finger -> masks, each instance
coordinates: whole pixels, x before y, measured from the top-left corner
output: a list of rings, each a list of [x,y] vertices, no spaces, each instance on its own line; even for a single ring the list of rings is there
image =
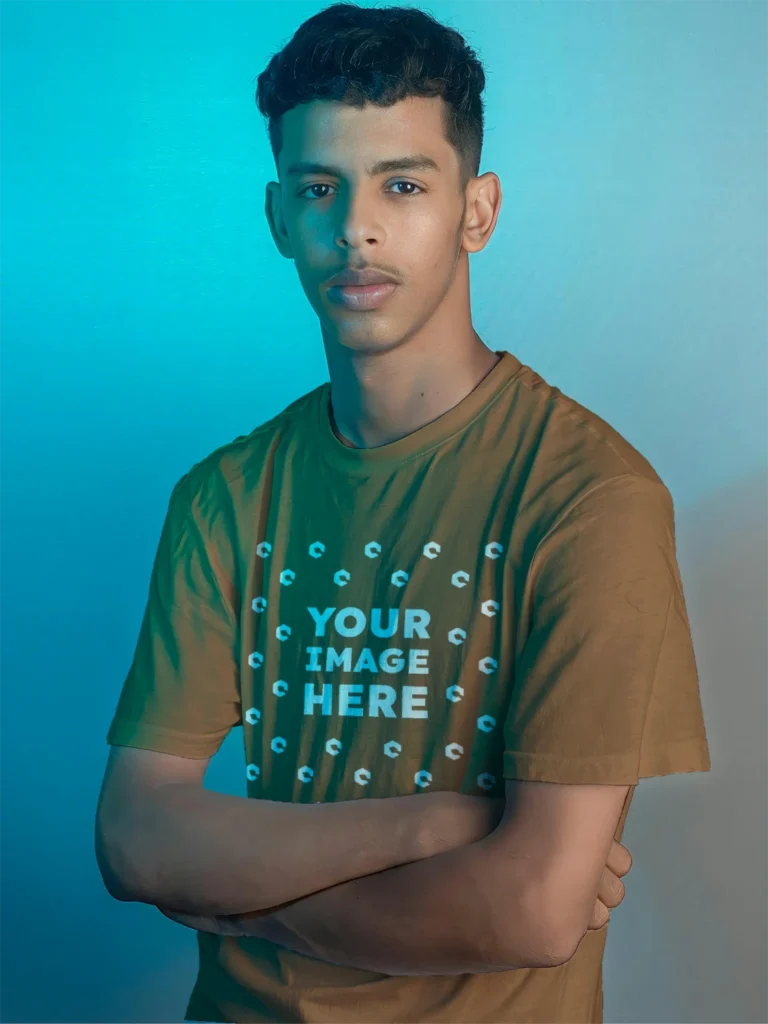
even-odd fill
[[[607,866],[616,876],[621,877],[627,874],[632,865],[632,858],[628,849],[614,840],[610,849],[606,864]]]
[[[608,908],[598,898],[593,909],[592,917],[587,930],[598,930],[606,925],[610,919],[610,913]]]
[[[597,898],[608,908],[613,909],[621,903],[625,895],[625,887],[621,879],[614,874],[610,869],[604,868],[601,875],[598,889]]]
[[[610,848],[606,864],[616,875],[620,877],[626,874],[630,870],[632,863],[632,859],[628,850],[622,845],[614,840]]]

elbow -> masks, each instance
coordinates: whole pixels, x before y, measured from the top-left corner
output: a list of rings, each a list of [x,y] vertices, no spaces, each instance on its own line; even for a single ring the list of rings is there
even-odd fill
[[[526,968],[548,968],[560,966],[570,960],[576,950],[561,940],[560,936],[535,936],[530,932],[525,935],[525,941],[517,944],[517,949],[509,949],[509,941],[503,944],[500,954],[496,958],[496,963],[501,965],[498,970],[516,970]]]
[[[121,887],[119,884],[112,881],[108,883],[104,880],[105,887],[110,896],[114,899],[121,902],[146,902],[137,895]]]
[[[119,877],[106,866],[100,863],[99,868],[101,876],[105,889],[112,898],[121,902],[148,902],[141,895],[131,888],[125,885]]]
[[[562,911],[563,903],[552,907],[551,913],[543,913],[540,918],[542,927],[538,931],[536,949],[542,966],[546,967],[561,966],[571,960],[575,954],[586,931],[586,928],[573,928],[573,920],[567,920]]]
[[[524,968],[545,968],[561,966],[572,958],[583,936],[583,931],[575,939],[572,927],[568,927],[557,905],[537,886],[530,883],[521,886],[514,907],[507,907],[503,912],[501,927],[503,938],[497,942],[501,952],[499,960],[509,970]]]
[[[573,943],[570,934],[561,929],[550,932],[537,945],[538,967],[554,967],[561,966],[570,960],[575,953],[579,943]]]
[[[97,859],[99,869],[104,886],[106,890],[112,898],[121,902],[144,902],[140,896],[132,890],[124,885],[117,875],[106,865],[99,861],[98,856]]]
[[[95,842],[94,849],[97,865],[106,891],[116,900],[123,902],[148,902],[127,879],[127,873],[121,865],[125,865],[125,857],[117,848],[114,843],[110,843],[104,833],[97,827],[95,834]]]

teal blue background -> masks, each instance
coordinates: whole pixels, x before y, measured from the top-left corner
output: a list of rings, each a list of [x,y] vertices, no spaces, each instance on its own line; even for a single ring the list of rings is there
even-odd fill
[[[137,638],[159,532],[173,484],[204,455],[263,422],[328,377],[319,326],[292,266],[275,249],[263,212],[265,183],[276,178],[264,123],[254,103],[256,77],[303,20],[326,5],[306,2],[4,2],[1,33],[2,425],[2,1021],[181,1021],[196,971],[195,935],[143,904],[118,904],[105,892],[93,854],[93,815],[108,751],[105,736]],[[486,67],[486,136],[481,169],[499,173],[505,198],[496,231],[485,251],[470,258],[474,326],[490,348],[506,348],[617,429],[652,462],[676,500],[680,561],[695,641],[713,764],[712,775],[643,782],[624,836],[636,863],[624,905],[614,915],[605,966],[606,1021],[766,1020],[764,892],[764,543],[767,419],[766,270],[766,50],[767,6],[761,2],[474,2],[435,2],[424,8],[463,33]],[[207,788],[245,795],[241,731],[229,735],[205,779]],[[722,868],[739,848],[738,873]],[[662,861],[653,840],[665,835]]]

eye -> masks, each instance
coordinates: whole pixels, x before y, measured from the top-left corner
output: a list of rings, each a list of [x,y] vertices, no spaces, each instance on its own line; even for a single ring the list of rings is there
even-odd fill
[[[304,186],[297,195],[302,196],[311,189],[318,188],[328,188],[333,187],[326,183],[315,183]],[[396,185],[405,185],[420,192],[425,191],[421,187],[412,182],[405,180],[399,180],[391,183],[392,188]],[[394,193],[403,199],[417,194],[417,192],[409,192],[405,193]],[[327,198],[327,196],[313,196],[314,199],[322,199]]]

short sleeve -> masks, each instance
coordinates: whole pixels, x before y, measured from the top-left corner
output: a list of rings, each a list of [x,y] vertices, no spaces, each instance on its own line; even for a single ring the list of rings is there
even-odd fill
[[[193,487],[189,473],[176,484],[170,498],[150,579],[148,597],[131,667],[124,682],[115,713],[107,734],[107,743],[139,747],[194,758],[212,757],[232,727],[242,723],[237,655],[237,617],[225,593],[217,544],[211,536],[211,521],[224,522],[225,516],[217,516],[216,497],[209,491]]]
[[[522,633],[518,636],[512,692],[504,724],[504,778],[577,784],[637,784],[640,778],[711,770],[694,651],[676,555],[672,496],[662,482],[626,474],[597,484],[565,512],[538,544],[528,570],[522,605]]]

